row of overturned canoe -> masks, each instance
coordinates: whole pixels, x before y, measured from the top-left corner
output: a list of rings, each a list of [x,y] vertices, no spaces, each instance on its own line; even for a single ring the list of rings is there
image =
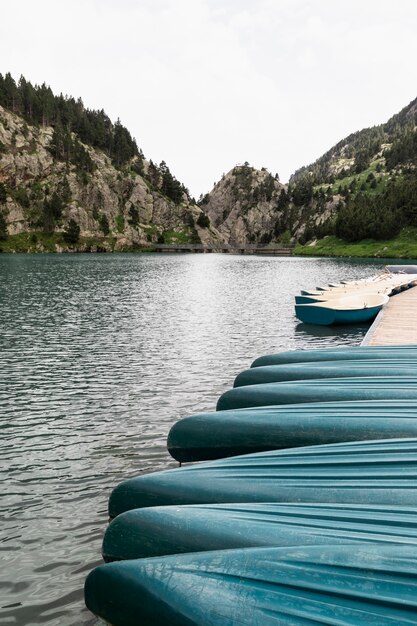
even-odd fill
[[[131,478],[116,486],[109,500],[110,524],[104,536],[102,552],[106,563],[89,573],[84,590],[87,607],[113,626],[161,625],[248,626],[366,625],[385,626],[417,624],[417,346],[366,347],[294,351],[262,356],[236,378],[234,387],[219,398],[216,412],[186,417],[174,425],[168,436],[168,450],[178,461],[205,461]]]
[[[403,266],[400,271],[398,266],[387,266],[384,272],[375,276],[355,281],[347,281],[337,284],[330,284],[326,287],[318,287],[314,290],[302,290],[300,295],[295,297],[295,312],[298,319],[305,323],[323,325],[355,323],[364,323],[373,319],[388,301],[390,296],[397,294],[417,284],[417,266]]]

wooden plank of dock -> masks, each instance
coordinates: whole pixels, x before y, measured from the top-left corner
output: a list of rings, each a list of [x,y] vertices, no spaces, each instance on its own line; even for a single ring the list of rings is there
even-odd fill
[[[364,339],[361,345],[378,346],[385,346],[407,344],[417,344],[417,287],[413,287],[401,293],[391,297],[389,301],[384,307],[375,320]]]

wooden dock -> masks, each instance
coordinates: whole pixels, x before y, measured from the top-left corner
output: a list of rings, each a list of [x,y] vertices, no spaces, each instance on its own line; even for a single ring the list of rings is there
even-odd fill
[[[389,301],[380,312],[366,335],[361,345],[376,346],[385,346],[407,344],[417,344],[417,287],[413,287],[397,295],[391,297]]]

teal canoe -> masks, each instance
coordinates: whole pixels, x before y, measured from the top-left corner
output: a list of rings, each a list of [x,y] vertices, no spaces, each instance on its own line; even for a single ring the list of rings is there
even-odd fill
[[[375,306],[366,306],[362,308],[343,308],[342,304],[337,309],[335,303],[329,302],[315,302],[317,303],[295,304],[295,314],[298,319],[304,323],[309,324],[320,325],[357,324],[372,321],[383,307],[384,301]]]
[[[363,541],[376,542],[411,543],[417,545],[417,508],[398,507],[315,504],[279,504],[275,503],[255,504],[237,504],[172,506],[136,509],[122,514],[115,518],[108,527],[103,540],[102,553],[105,561],[124,560],[193,552],[267,546],[299,546],[328,544],[330,536],[333,544]]]
[[[276,449],[352,441],[393,438],[417,437],[417,399],[415,400],[396,400],[313,403],[263,407],[212,412],[193,415],[182,419],[172,426],[168,436],[167,447],[172,457],[181,462],[203,461]]]
[[[348,400],[413,399],[417,399],[417,377],[403,376],[371,376],[358,378],[334,378],[270,383],[251,385],[234,388],[224,393],[219,399],[217,405],[217,410],[224,410],[262,406],[315,402],[328,402]]]
[[[417,359],[394,359],[359,361],[326,361],[301,364],[273,365],[251,368],[239,373],[234,382],[234,387],[276,382],[318,379],[372,376],[417,376]]]
[[[251,367],[296,363],[301,363],[325,361],[352,360],[367,360],[402,359],[417,358],[417,345],[408,345],[404,346],[368,346],[329,348],[309,350],[296,350],[264,355],[254,360]]]
[[[408,626],[417,624],[417,547],[412,545],[363,543],[352,545],[301,546],[293,548],[252,548],[177,555],[111,563],[99,566],[88,575],[85,586],[85,603],[93,613],[114,626],[298,626],[317,626],[321,624],[344,626]]]
[[[417,506],[417,439],[408,439],[359,442],[306,447],[238,456],[139,476],[123,481],[113,491],[109,500],[109,514],[111,518],[131,509],[155,506],[251,502],[284,502],[366,504],[390,504],[398,506]]]

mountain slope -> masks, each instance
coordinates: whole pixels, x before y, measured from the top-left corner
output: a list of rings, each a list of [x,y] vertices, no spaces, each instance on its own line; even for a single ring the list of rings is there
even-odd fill
[[[54,96],[47,86],[33,87],[22,78],[17,86],[8,74],[4,79],[0,74],[0,103],[7,103],[10,108],[0,107],[0,248],[15,250],[124,250],[147,246],[155,242],[193,242],[221,240],[219,234],[202,219],[203,212],[189,195],[187,189],[175,179],[164,162],[157,166],[151,161],[146,160],[127,130],[118,122],[112,124],[103,111],[88,111],[80,101]]]
[[[367,239],[383,240],[397,236],[403,227],[417,227],[417,98],[385,124],[354,133],[337,144],[314,163],[297,171],[291,178],[288,191],[291,199],[301,206],[305,217],[302,241],[327,235],[335,235],[349,242]]]

